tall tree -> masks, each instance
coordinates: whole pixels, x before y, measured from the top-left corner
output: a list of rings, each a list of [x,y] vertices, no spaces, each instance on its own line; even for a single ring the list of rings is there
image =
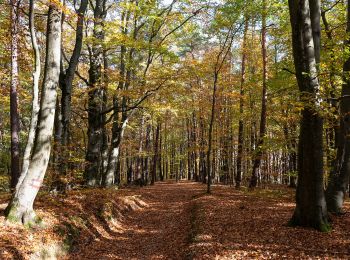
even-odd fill
[[[157,122],[157,125],[155,131],[154,144],[154,151],[152,168],[151,185],[154,185],[157,179],[157,166],[159,163],[159,147],[160,129],[160,123]]]
[[[331,7],[321,11],[321,16],[328,42],[327,47],[330,48],[329,53],[330,51],[329,58],[330,62],[329,67],[329,84],[326,88],[327,96],[329,105],[331,112],[327,119],[329,125],[326,130],[328,150],[327,148],[327,156],[328,154],[327,162],[328,166],[332,167],[332,159],[331,153],[332,149],[336,149],[335,144],[336,140],[337,128],[338,127],[336,118],[337,116],[337,108],[339,104],[336,99],[337,86],[336,73],[337,75],[336,57],[335,42],[334,40],[331,26],[328,21],[327,16],[327,12],[334,8],[336,4]]]
[[[347,56],[346,60],[343,66],[343,81],[341,94],[339,108],[340,106],[339,126],[337,136],[336,145],[337,153],[330,176],[329,184],[327,188],[327,206],[329,211],[335,213],[342,213],[342,208],[347,188],[349,183],[350,165],[350,56]],[[347,15],[346,38],[344,43],[346,52],[347,54],[350,47],[350,41],[349,37],[350,31],[350,5],[348,2],[347,7]]]
[[[71,116],[71,108],[72,88],[74,76],[76,71],[81,53],[83,42],[83,36],[84,20],[85,14],[88,4],[88,0],[81,0],[80,7],[76,10],[77,18],[75,38],[75,43],[74,48],[72,54],[68,63],[68,67],[63,71],[63,66],[61,66],[60,77],[59,81],[62,92],[61,101],[61,122],[62,128],[60,140],[61,140],[61,145],[60,166],[60,170],[63,175],[67,175],[68,166],[69,148],[67,147],[69,144],[69,124]],[[62,188],[65,189],[64,185]]]
[[[14,189],[18,181],[20,174],[20,158],[19,135],[20,127],[18,105],[18,87],[19,83],[18,72],[19,67],[18,64],[18,57],[19,25],[19,5],[20,1],[16,0],[11,0],[10,4],[11,6],[11,71],[10,98],[10,110],[11,132],[11,181],[10,185],[11,189]]]
[[[119,156],[120,150],[120,146],[128,120],[128,116],[126,111],[122,111],[121,116],[120,115],[120,107],[125,107],[127,102],[126,97],[120,99],[116,93],[113,97],[113,115],[112,138],[108,156],[108,162],[107,166],[106,171],[104,175],[103,185],[107,187],[114,184],[114,178]],[[130,84],[130,79],[131,75],[130,66],[127,68],[126,64],[127,62],[127,48],[123,43],[120,47],[120,67],[119,76],[120,78],[118,84],[117,89],[121,91],[122,90],[127,89]],[[121,17],[121,32],[124,37],[127,37],[128,31],[128,26],[130,18],[130,9],[122,10]],[[133,50],[129,55],[129,63],[133,55]]]
[[[106,1],[102,0],[96,0],[93,7],[94,15],[94,21],[93,36],[94,40],[90,49],[90,57],[89,80],[88,84],[89,88],[88,109],[88,145],[86,155],[86,165],[84,174],[86,183],[91,186],[93,186],[101,184],[103,169],[103,150],[104,144],[103,144],[105,132],[105,125],[103,112],[106,106],[105,101],[106,90],[102,80],[103,58],[103,49],[102,42],[104,38],[104,22],[106,15]]]
[[[221,71],[226,61],[226,59],[231,49],[232,43],[236,32],[233,23],[228,31],[224,41],[220,48],[220,49],[216,57],[216,61],[214,66],[213,81],[213,87],[211,107],[211,111],[209,123],[208,141],[207,160],[207,193],[211,193],[212,172],[213,170],[211,166],[212,141],[213,137],[213,132],[215,116],[215,112],[217,96],[217,92],[219,77]]]
[[[249,20],[246,14],[245,19],[243,36],[242,49],[241,71],[240,88],[239,111],[239,120],[238,125],[239,123],[238,136],[238,144],[236,164],[236,168],[235,185],[238,190],[241,186],[242,176],[242,162],[243,156],[244,134],[244,125],[243,121],[244,103],[244,86],[246,78],[246,71],[247,49],[247,35],[249,23]]]
[[[325,201],[323,178],[323,119],[320,113],[320,108],[318,68],[317,68],[320,58],[320,0],[289,0],[290,19],[292,28],[292,37],[293,53],[296,75],[297,80],[300,92],[300,96],[303,107],[300,128],[300,133],[298,153],[298,182],[296,194],[296,207],[290,223],[294,225],[306,226],[325,231],[329,229],[326,200]]]
[[[33,209],[33,204],[44,178],[49,161],[51,146],[51,139],[53,131],[55,113],[57,90],[60,69],[61,39],[61,11],[60,2],[56,3],[50,2],[49,7],[47,22],[46,49],[46,54],[43,83],[42,85],[40,109],[38,119],[38,124],[34,144],[33,152],[30,161],[28,171],[22,182],[16,188],[14,195],[9,204],[6,210],[6,216],[8,220],[16,222],[21,222],[25,224],[29,224],[37,221],[36,215]]]
[[[35,28],[34,23],[34,0],[30,0],[29,9],[29,26],[31,38],[32,45],[34,54],[34,68],[33,77],[32,108],[30,125],[28,135],[26,146],[24,151],[22,169],[17,185],[18,187],[22,182],[27,173],[29,167],[31,154],[33,149],[36,130],[38,118],[39,108],[40,110],[39,101],[39,83],[41,71],[40,51],[38,46]]]
[[[255,153],[255,157],[253,161],[253,167],[249,187],[252,188],[256,187],[258,182],[258,169],[261,163],[261,159],[263,155],[263,150],[264,140],[266,133],[266,128],[267,106],[267,55],[266,36],[266,32],[267,28],[266,25],[267,11],[266,0],[262,0],[262,24],[261,33],[262,55],[263,76],[262,79],[262,87],[261,110],[259,135],[258,144]]]

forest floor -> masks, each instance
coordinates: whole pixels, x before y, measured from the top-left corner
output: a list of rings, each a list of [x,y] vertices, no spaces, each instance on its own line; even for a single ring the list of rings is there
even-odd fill
[[[345,208],[346,214],[339,216],[332,216],[332,231],[327,233],[301,228],[291,228],[286,225],[293,212],[294,190],[279,186],[249,191],[244,189],[237,191],[232,187],[214,184],[212,195],[205,194],[206,186],[194,182],[167,183],[163,182],[155,185],[142,188],[110,189],[92,189],[69,192],[67,196],[46,194],[41,195],[36,203],[37,212],[45,221],[45,227],[34,229],[5,224],[2,212],[0,219],[0,259],[139,259],[284,259],[350,259],[350,206],[347,201]],[[0,195],[0,210],[4,210],[9,194]]]

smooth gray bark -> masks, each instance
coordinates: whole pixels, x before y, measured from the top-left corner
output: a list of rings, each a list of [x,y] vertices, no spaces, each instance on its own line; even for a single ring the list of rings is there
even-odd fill
[[[122,138],[123,138],[125,129],[128,123],[128,118],[123,119],[123,123],[120,127],[116,125],[113,127],[118,127],[118,129],[114,129],[112,134],[112,138],[111,149],[109,153],[108,163],[107,168],[107,170],[105,174],[104,185],[105,187],[109,187],[113,185],[115,182],[115,173],[117,169],[117,166],[119,157],[120,149],[120,145]]]
[[[39,101],[39,84],[41,69],[40,52],[39,47],[37,41],[35,29],[34,24],[34,0],[30,0],[29,13],[29,24],[31,39],[34,55],[34,68],[33,77],[32,108],[30,125],[28,134],[27,143],[24,151],[22,169],[20,177],[18,181],[17,186],[21,184],[28,170],[30,161],[30,157],[32,153],[38,118],[39,108],[40,110]]]
[[[117,171],[117,167],[119,158],[120,145],[124,134],[124,131],[128,122],[128,117],[126,112],[122,112],[120,117],[120,108],[124,107],[126,103],[125,98],[120,99],[118,95],[114,95],[113,100],[113,117],[112,138],[108,155],[108,162],[106,167],[106,171],[103,177],[103,184],[106,188],[112,186],[115,182],[115,172]],[[119,74],[120,80],[119,80],[117,89],[122,90],[128,87],[130,83],[130,72],[126,73],[126,58],[127,50],[125,45],[120,45],[120,70]],[[121,19],[122,23],[121,28],[121,33],[126,36],[128,32],[128,24],[130,16],[130,10],[121,12]],[[125,78],[127,73],[129,76],[128,80]]]
[[[51,143],[51,139],[53,131],[54,123],[57,89],[59,77],[60,65],[60,59],[61,19],[61,11],[56,5],[51,3],[49,7],[47,26],[46,53],[44,76],[41,95],[40,112],[39,110],[38,123],[34,143],[33,152],[30,160],[30,164],[27,173],[23,179],[22,183],[17,187],[14,195],[7,208],[6,215],[8,220],[16,222],[21,222],[25,224],[29,224],[36,221],[36,216],[33,209],[33,204],[37,194],[42,184],[49,161],[50,157]]]

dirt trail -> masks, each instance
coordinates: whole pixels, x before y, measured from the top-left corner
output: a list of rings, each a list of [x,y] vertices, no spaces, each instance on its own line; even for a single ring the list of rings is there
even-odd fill
[[[158,183],[154,186],[150,186],[140,189],[136,189],[134,194],[142,199],[148,206],[140,210],[132,211],[128,215],[123,221],[124,230],[110,238],[101,237],[69,257],[69,259],[156,259],[186,259],[188,245],[190,241],[191,217],[191,202],[193,198],[204,192],[204,187],[198,184],[186,182],[180,183]]]
[[[308,229],[287,227],[286,225],[294,209],[294,191],[280,186],[272,189],[258,189],[252,192],[244,191],[238,191],[228,186],[219,185],[213,187],[213,193],[209,195],[205,194],[205,186],[198,183],[183,182],[179,183],[159,183],[154,186],[128,191],[140,197],[149,206],[140,210],[131,211],[123,221],[124,230],[108,239],[103,237],[94,241],[82,250],[71,255],[69,259],[184,259],[299,259],[350,259],[350,241],[348,237],[350,230],[350,222],[348,214],[338,217],[333,217],[333,231],[329,233],[323,233]],[[347,212],[350,206],[346,203]]]
[[[281,186],[272,187],[250,191],[243,189],[239,192],[230,186],[214,185],[210,196],[205,194],[206,186],[200,183],[186,182],[167,182],[141,188],[135,187],[118,190],[110,189],[87,189],[72,192],[65,196],[53,196],[49,195],[40,197],[36,205],[38,213],[44,217],[48,227],[43,230],[32,230],[22,227],[4,225],[4,218],[0,216],[0,259],[56,259],[50,258],[34,257],[40,255],[44,256],[54,241],[69,245],[69,252],[65,256],[60,255],[55,258],[72,260],[83,259],[94,259],[98,260],[109,259],[137,260],[170,259],[178,260],[231,259],[350,259],[350,206],[348,200],[345,205],[345,214],[341,216],[332,216],[332,232],[323,233],[310,229],[289,227],[286,225],[294,210],[294,190]],[[3,197],[3,209],[6,204]]]

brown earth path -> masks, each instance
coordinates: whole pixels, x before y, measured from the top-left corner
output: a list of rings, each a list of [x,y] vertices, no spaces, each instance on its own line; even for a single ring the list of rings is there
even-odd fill
[[[141,210],[131,211],[123,221],[123,230],[108,238],[99,238],[78,252],[70,255],[69,259],[177,259],[275,259],[350,259],[350,219],[348,213],[339,217],[332,216],[333,231],[327,233],[323,233],[310,229],[287,227],[287,223],[294,210],[294,190],[280,186],[267,189],[257,189],[253,191],[238,191],[231,187],[220,185],[214,186],[212,195],[205,194],[205,186],[199,183],[182,182],[178,183],[159,183],[153,186],[132,190],[134,194],[149,205]],[[347,202],[345,209],[349,212],[349,206]]]
[[[246,259],[350,259],[350,206],[348,200],[345,204],[345,214],[340,216],[332,216],[332,232],[323,233],[310,229],[289,227],[286,225],[294,210],[294,190],[281,186],[270,186],[265,189],[260,188],[250,191],[243,188],[240,192],[229,186],[214,185],[210,195],[205,194],[206,186],[200,183],[186,182],[166,182],[141,188],[133,187],[118,190],[110,189],[86,189],[75,191],[63,196],[53,196],[49,194],[39,197],[36,205],[37,213],[44,217],[47,227],[43,230],[33,230],[19,226],[5,225],[3,214],[0,214],[0,259],[65,259],[69,260],[86,259],[122,259],[128,260],[141,259],[207,260]],[[62,244],[62,242],[69,244],[70,251],[64,256],[58,254],[55,258],[40,257],[56,244]],[[8,199],[7,195],[0,200],[3,210]]]
[[[121,232],[117,232],[109,238],[101,237],[97,239],[74,254],[70,255],[68,259],[154,259],[184,259],[188,258],[186,249],[190,241],[191,217],[191,204],[192,198],[204,193],[204,186],[189,182],[171,183],[158,183],[154,186],[148,186],[141,189],[135,189],[133,193],[148,205],[142,209],[134,211],[130,211],[123,221],[123,227]]]

